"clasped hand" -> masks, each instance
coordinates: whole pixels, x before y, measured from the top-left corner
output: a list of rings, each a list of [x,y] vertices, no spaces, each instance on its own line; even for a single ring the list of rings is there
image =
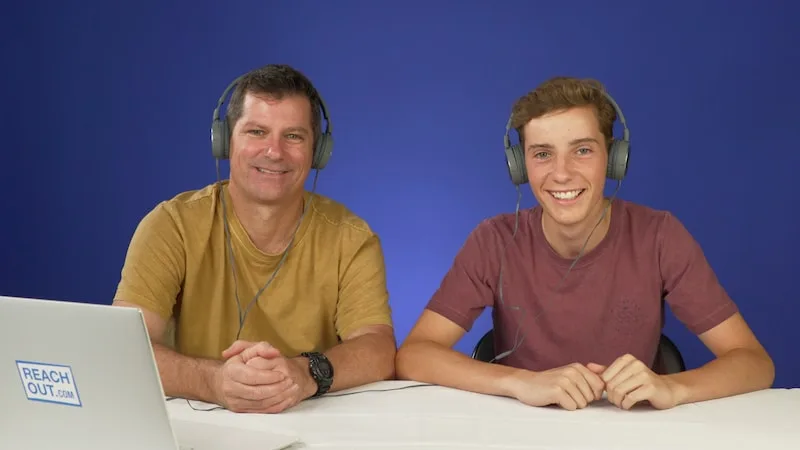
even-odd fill
[[[667,409],[677,405],[675,384],[663,376],[657,375],[646,365],[631,355],[625,355],[615,360],[609,367],[591,363],[585,366],[578,363],[537,373],[526,373],[519,377],[512,390],[516,398],[524,403],[534,406],[542,406],[557,404],[565,409],[572,410],[584,408],[590,403],[601,399],[604,390],[607,394],[607,400],[618,407],[626,410],[638,403],[646,401],[658,409]]]
[[[233,412],[262,413],[278,413],[294,406],[317,391],[307,369],[298,360],[284,357],[279,350],[265,342],[236,341],[222,353],[222,357],[226,360],[217,373],[215,378],[214,389],[220,405]]]

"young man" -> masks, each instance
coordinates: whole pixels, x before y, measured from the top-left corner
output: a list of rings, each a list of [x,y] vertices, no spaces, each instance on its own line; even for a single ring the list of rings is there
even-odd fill
[[[212,142],[214,157],[230,160],[230,179],[198,190],[182,193],[156,206],[139,224],[128,249],[114,305],[142,308],[166,395],[216,403],[236,412],[278,413],[310,397],[393,377],[396,346],[388,300],[383,254],[378,237],[363,220],[338,202],[303,190],[309,170],[323,168],[330,153],[331,137],[321,131],[321,112],[327,117],[321,98],[306,76],[286,65],[271,65],[250,72],[237,81],[224,119],[214,122]],[[169,341],[168,323],[175,321],[174,344]]]
[[[521,145],[507,149],[510,174],[517,185],[528,180],[539,205],[516,214],[504,214],[484,221],[472,231],[441,284],[397,354],[397,376],[482,393],[512,397],[533,406],[557,404],[568,410],[583,408],[606,393],[609,401],[625,410],[642,401],[659,409],[771,387],[775,373],[772,362],[718,281],[695,240],[674,215],[603,195],[606,175],[621,180],[627,167],[626,141],[614,142],[612,128],[618,113],[601,85],[595,81],[559,77],[546,82],[515,103],[510,124],[519,133]],[[678,318],[717,356],[703,367],[675,374],[658,374],[652,369],[662,327],[664,298]],[[486,307],[493,307],[495,349],[501,364],[482,363],[451,349]]]

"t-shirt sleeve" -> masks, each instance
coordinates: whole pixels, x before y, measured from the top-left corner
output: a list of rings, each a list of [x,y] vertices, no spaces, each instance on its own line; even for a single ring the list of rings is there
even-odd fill
[[[699,245],[680,221],[673,215],[666,213],[659,232],[659,260],[666,300],[675,316],[692,332],[698,335],[707,331],[732,316],[738,309],[719,281]]]
[[[182,236],[173,218],[162,203],[148,213],[139,223],[133,235],[128,248],[117,289],[114,299],[135,304],[143,309],[150,310],[167,320],[171,317],[183,282],[185,270],[185,252]]]
[[[393,326],[386,279],[384,256],[378,235],[370,234],[367,238],[345,243],[345,254],[344,265],[340,281],[339,294],[335,317],[335,326],[338,334],[342,339],[362,327],[370,325],[386,325]]]
[[[497,251],[489,251],[490,247],[500,245],[492,239],[492,226],[489,221],[484,221],[471,232],[455,257],[451,266],[425,308],[431,311],[436,312],[459,326],[466,331],[470,331],[475,321],[486,308],[493,306],[495,297],[494,288],[498,274],[489,268],[497,265]]]

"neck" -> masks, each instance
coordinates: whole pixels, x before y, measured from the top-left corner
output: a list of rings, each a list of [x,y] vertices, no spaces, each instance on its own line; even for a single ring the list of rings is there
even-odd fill
[[[279,254],[286,250],[298,225],[298,221],[302,214],[304,206],[303,194],[284,202],[272,204],[261,204],[249,199],[232,184],[229,184],[229,191],[235,214],[250,239],[259,250],[267,254]]]
[[[608,199],[603,199],[595,210],[586,220],[581,223],[566,227],[553,222],[552,218],[546,214],[542,214],[542,228],[546,239],[553,249],[561,256],[565,258],[574,259],[580,254],[585,255],[594,249],[605,237],[610,227],[611,211]],[[602,222],[598,223],[602,215]],[[605,209],[605,215],[602,214]]]

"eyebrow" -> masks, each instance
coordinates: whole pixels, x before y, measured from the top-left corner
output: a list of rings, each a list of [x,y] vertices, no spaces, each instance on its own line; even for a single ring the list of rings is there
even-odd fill
[[[298,132],[306,134],[310,133],[309,130],[304,127],[300,126],[293,126],[295,127],[290,127],[283,131],[287,132],[298,133]],[[249,128],[253,127],[258,128],[267,128],[256,122],[251,120],[244,123],[243,128]]]
[[[572,146],[585,143],[594,143],[599,145],[599,143],[596,139],[589,137],[585,137],[583,138],[575,139],[570,141],[568,145]],[[555,147],[551,144],[547,143],[535,143],[528,146],[529,149],[540,149],[538,148],[547,149],[551,149]]]

